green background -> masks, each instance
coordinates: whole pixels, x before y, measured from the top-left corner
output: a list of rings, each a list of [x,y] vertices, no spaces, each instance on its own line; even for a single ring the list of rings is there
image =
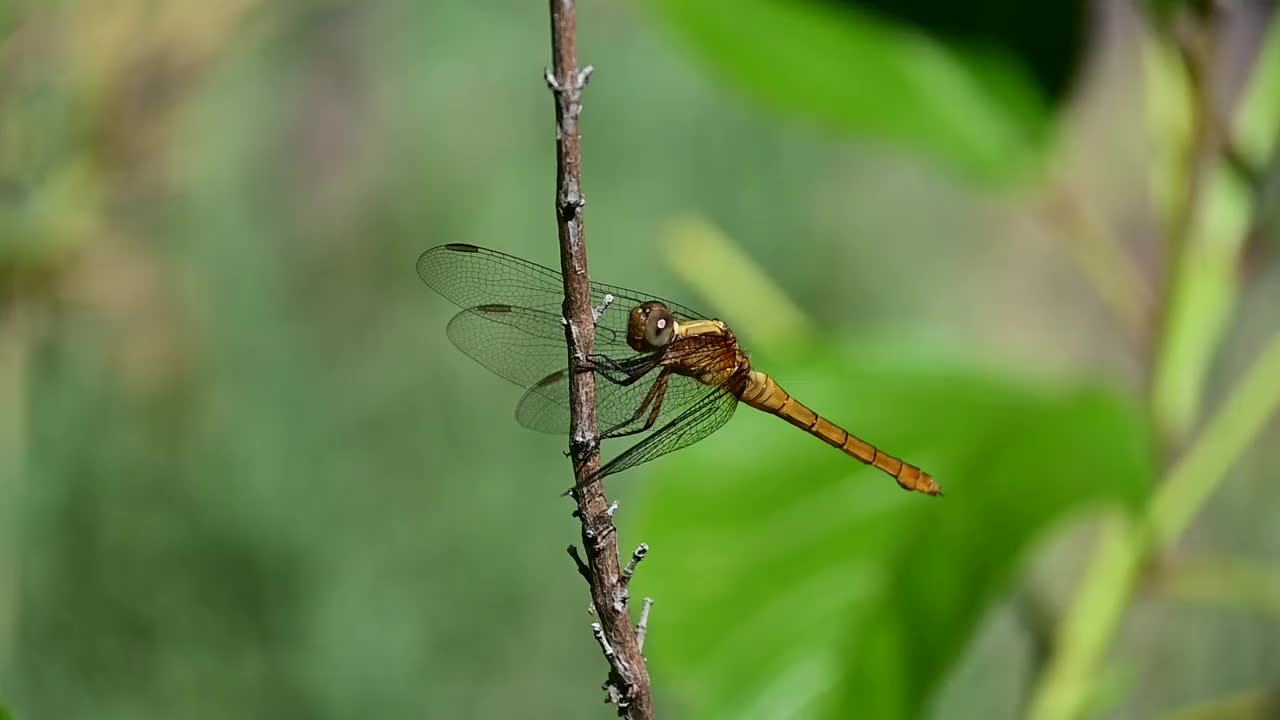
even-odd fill
[[[947,497],[919,497],[775,419],[745,409],[709,440],[608,481],[624,550],[650,543],[632,595],[655,598],[646,649],[662,718],[1270,717],[1280,675],[1280,514],[1274,360],[1254,363],[1280,329],[1274,154],[1280,120],[1280,31],[1252,5],[1223,22],[1237,40],[1219,45],[1214,101],[1241,159],[1210,154],[1202,190],[1188,200],[1185,159],[1201,120],[1172,39],[1176,22],[1201,22],[1189,8],[1054,3],[1000,26],[1010,3],[978,3],[962,12],[826,0],[598,0],[580,7],[580,57],[595,66],[582,120],[591,277],[672,298],[732,323],[758,366],[819,413],[933,473]],[[0,3],[0,702],[16,718],[377,718],[609,717],[586,591],[563,549],[579,532],[560,491],[571,477],[563,439],[524,432],[511,418],[519,393],[450,346],[444,327],[456,309],[415,277],[416,255],[441,242],[476,243],[555,267],[553,111],[541,74],[550,57],[546,5],[535,2],[31,2]],[[1088,579],[1109,532],[1150,522],[1156,539],[1137,541],[1120,582]],[[1083,683],[1053,680],[1083,646]]]

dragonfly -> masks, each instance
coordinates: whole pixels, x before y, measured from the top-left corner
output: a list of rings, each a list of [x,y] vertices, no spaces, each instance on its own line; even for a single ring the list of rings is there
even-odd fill
[[[614,475],[700,441],[726,424],[740,403],[777,416],[852,457],[893,477],[902,489],[938,496],[943,492],[930,474],[855,436],[795,399],[767,374],[754,368],[729,326],[667,299],[613,285],[591,282],[591,299],[596,311],[596,352],[589,357],[586,370],[597,375],[597,414],[601,440],[646,435],[601,467],[596,477]],[[563,280],[559,271],[494,250],[468,244],[444,244],[425,251],[417,261],[417,273],[428,286],[463,309],[448,322],[447,336],[458,349],[497,375],[526,389],[516,408],[516,420],[527,429],[566,435],[570,422],[568,357],[563,316]]]

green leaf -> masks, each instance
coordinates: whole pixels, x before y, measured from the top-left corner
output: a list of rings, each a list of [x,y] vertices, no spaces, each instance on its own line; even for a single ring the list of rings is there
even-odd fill
[[[703,718],[841,717],[916,718],[942,683],[989,606],[1001,597],[1026,547],[1047,527],[1088,505],[1123,503],[1134,507],[1145,495],[1151,473],[1141,417],[1129,403],[1104,390],[1086,387],[1059,389],[1024,386],[974,371],[859,360],[819,350],[769,364],[756,362],[798,398],[852,431],[933,473],[947,494],[941,500],[898,490],[890,478],[830,449],[775,418],[743,408],[729,428],[694,448],[662,461],[650,486],[649,511],[638,536],[652,545],[654,561],[637,578],[637,590],[657,596],[647,651],[660,683],[692,705],[688,715]]]
[[[1007,54],[988,47],[959,47],[853,6],[773,0],[651,0],[661,14],[708,63],[754,95],[874,139],[895,142],[921,150],[982,179],[1001,180],[1022,175],[1038,157],[1050,113],[1027,71]]]

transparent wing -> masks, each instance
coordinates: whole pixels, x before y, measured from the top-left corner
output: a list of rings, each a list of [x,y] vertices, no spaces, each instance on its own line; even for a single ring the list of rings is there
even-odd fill
[[[551,313],[559,323],[564,295],[561,272],[510,255],[472,245],[448,244],[429,249],[420,256],[417,263],[418,274],[428,286],[464,309],[488,305],[506,305]],[[602,316],[596,328],[614,332],[616,337],[625,341],[627,320],[630,309],[647,301],[658,300],[667,305],[678,320],[692,320],[704,317],[684,306],[646,293],[606,284],[591,282],[592,304],[600,305],[607,293],[616,299]],[[563,339],[563,328],[558,336]]]
[[[481,305],[461,312],[452,318],[447,329],[448,337],[460,350],[494,373],[525,388],[530,388],[551,374],[565,367],[567,356],[563,326],[558,312],[554,313],[505,305]],[[602,354],[635,354],[615,332],[606,328],[597,332],[597,347]]]
[[[561,369],[545,377],[526,392],[517,407],[516,416],[519,423],[525,427],[536,431],[563,435],[568,431],[570,418],[569,404],[568,371]],[[628,386],[601,379],[596,384],[598,426],[602,433],[612,431],[619,433],[638,431],[648,420],[650,407],[638,416],[637,412],[645,402],[660,373],[656,373]],[[661,426],[710,393],[717,392],[717,388],[703,384],[690,377],[672,374],[668,378],[665,391],[660,399],[661,405],[653,427]]]
[[[421,255],[416,266],[421,279],[430,287],[464,309],[449,323],[448,336],[458,348],[497,375],[529,389],[517,409],[517,419],[528,428],[562,434],[569,426],[568,378],[562,319],[563,281],[560,272],[510,255],[472,245],[452,244],[432,248]],[[678,320],[687,321],[706,317],[683,305],[623,287],[593,282],[591,288],[592,303],[599,306],[609,294],[614,299],[598,321],[596,351],[605,361],[598,366],[597,399],[601,430],[642,431],[653,408],[644,404],[660,375],[658,367],[625,343],[629,311],[635,306],[655,299],[664,303]],[[723,387],[709,386],[683,375],[668,374],[661,407],[653,424],[660,428],[603,467],[602,475],[617,473],[698,441],[722,426],[736,409],[737,398]],[[676,350],[685,364],[726,351],[723,343],[700,337]]]
[[[698,402],[668,422],[650,436],[628,449],[605,465],[599,472],[600,477],[616,474],[702,440],[723,426],[736,410],[738,398],[724,386],[718,387],[705,386],[710,392]]]

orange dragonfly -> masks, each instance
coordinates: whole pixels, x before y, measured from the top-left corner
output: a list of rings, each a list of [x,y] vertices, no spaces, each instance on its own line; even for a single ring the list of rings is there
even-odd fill
[[[599,477],[618,473],[692,444],[712,434],[727,422],[740,402],[779,417],[849,455],[892,476],[903,489],[941,496],[941,489],[928,473],[876,448],[814,412],[782,389],[772,377],[754,368],[727,325],[675,303],[621,287],[592,282],[592,303],[597,304],[596,353],[588,359],[597,377],[597,411],[602,440],[651,433],[600,468]],[[449,321],[447,335],[456,347],[494,373],[527,389],[516,410],[517,421],[528,429],[565,435],[569,426],[568,369],[562,313],[563,289],[561,272],[506,254],[468,244],[446,244],[425,251],[417,261],[417,271],[428,286],[464,309]]]

